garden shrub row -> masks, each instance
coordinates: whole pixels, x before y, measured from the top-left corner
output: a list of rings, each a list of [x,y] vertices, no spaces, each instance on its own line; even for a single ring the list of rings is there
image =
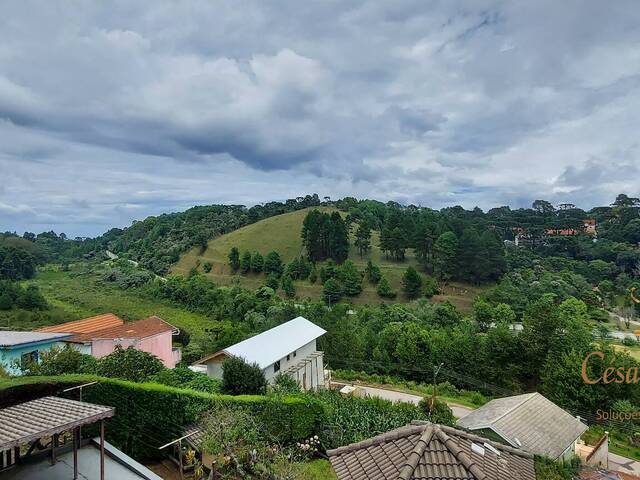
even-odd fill
[[[141,459],[158,456],[158,447],[181,436],[184,427],[196,421],[202,413],[224,407],[238,407],[250,411],[260,422],[272,438],[284,444],[306,439],[318,432],[326,422],[326,407],[320,400],[306,395],[286,396],[227,396],[182,389],[154,383],[137,383],[87,375],[71,375],[55,377],[29,377],[29,381],[1,382],[0,389],[10,389],[10,397],[16,400],[29,397],[34,388],[40,390],[39,385],[58,386],[60,391],[71,384],[95,381],[100,383],[83,389],[83,401],[116,407],[116,416],[105,424],[107,440],[136,459]],[[78,390],[69,392],[69,397],[78,399]]]

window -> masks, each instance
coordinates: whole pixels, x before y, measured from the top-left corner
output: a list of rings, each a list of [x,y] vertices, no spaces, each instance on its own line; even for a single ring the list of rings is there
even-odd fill
[[[288,354],[286,358],[288,362],[290,359],[290,354]]]
[[[36,350],[34,351],[28,352],[21,355],[21,368],[24,369],[28,368],[31,363],[37,363],[38,361],[38,351]]]
[[[278,361],[274,363],[274,373],[277,373],[280,369],[280,361]]]
[[[293,357],[295,358],[297,353],[295,350],[293,353]]]

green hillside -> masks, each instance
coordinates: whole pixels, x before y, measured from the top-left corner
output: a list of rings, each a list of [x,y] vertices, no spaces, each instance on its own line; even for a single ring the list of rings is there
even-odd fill
[[[241,284],[248,288],[256,288],[263,284],[265,278],[263,274],[234,275],[228,264],[228,253],[233,246],[237,247],[241,253],[247,250],[253,252],[257,251],[264,255],[274,250],[278,252],[285,263],[305,253],[300,235],[303,221],[310,208],[268,218],[216,238],[208,242],[208,248],[202,253],[198,246],[182,255],[180,259],[171,269],[171,273],[186,275],[195,266],[203,274],[202,267],[206,262],[212,263],[212,269],[206,275],[218,284],[229,285],[236,279],[240,279]],[[407,249],[405,262],[397,262],[387,259],[379,247],[379,232],[372,232],[372,250],[361,258],[351,240],[349,258],[357,265],[360,270],[364,270],[369,259],[379,266],[395,290],[401,291],[401,279],[405,269],[411,265],[418,269],[418,265],[412,250]],[[437,301],[449,300],[463,311],[468,311],[479,288],[455,283],[445,287],[444,293],[433,298]],[[319,281],[315,284],[305,281],[295,281],[296,295],[301,298],[321,298],[322,286]],[[364,280],[363,291],[359,296],[352,299],[355,304],[377,303],[381,301],[374,287]],[[331,213],[337,209],[329,207],[316,207],[321,211]],[[400,294],[395,301],[405,301]],[[351,231],[352,237],[355,230],[355,225]]]

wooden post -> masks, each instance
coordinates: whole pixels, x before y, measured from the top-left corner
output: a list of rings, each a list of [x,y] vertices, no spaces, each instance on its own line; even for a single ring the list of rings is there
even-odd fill
[[[56,457],[56,449],[58,441],[58,434],[54,434],[52,437],[51,444],[51,465],[55,465],[57,460]]]
[[[105,437],[104,420],[101,420],[100,427],[100,480],[105,480],[104,472],[105,474],[104,464],[104,460],[105,450],[104,445],[105,441]]]
[[[180,439],[178,443],[179,453],[178,458],[179,456],[179,466],[180,480],[184,480],[183,464],[182,457],[182,439]]]
[[[77,480],[78,476],[78,427],[74,428],[72,432],[73,436],[73,455],[74,473],[73,480]]]

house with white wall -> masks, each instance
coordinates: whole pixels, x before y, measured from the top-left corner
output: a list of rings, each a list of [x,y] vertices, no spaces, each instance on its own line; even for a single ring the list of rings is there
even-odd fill
[[[294,319],[233,345],[202,359],[195,364],[206,364],[208,377],[222,379],[222,365],[225,359],[232,357],[240,357],[248,363],[255,363],[262,369],[268,382],[272,383],[277,373],[286,373],[296,379],[302,388],[307,390],[325,387],[323,352],[317,350],[316,340],[327,332],[302,316]]]

